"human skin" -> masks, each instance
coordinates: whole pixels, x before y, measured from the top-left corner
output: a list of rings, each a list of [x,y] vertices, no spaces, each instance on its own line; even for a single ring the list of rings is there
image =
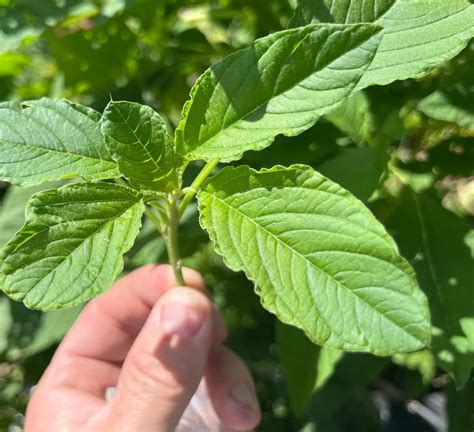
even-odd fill
[[[189,269],[184,269],[185,287],[177,287],[170,266],[145,266],[120,280],[108,291],[88,304],[57,350],[49,366],[34,391],[27,410],[25,432],[61,431],[102,432],[129,431],[152,432],[249,431],[259,423],[261,415],[253,381],[248,370],[240,358],[222,345],[226,335],[226,328],[221,314],[206,294],[201,275]],[[108,402],[105,397],[106,389],[116,386],[116,391]]]

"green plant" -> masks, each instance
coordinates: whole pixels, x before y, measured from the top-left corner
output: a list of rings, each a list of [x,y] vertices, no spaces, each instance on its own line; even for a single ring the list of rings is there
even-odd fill
[[[198,79],[183,110],[183,116],[171,140],[163,120],[151,108],[134,103],[111,101],[102,115],[89,108],[63,100],[45,99],[0,105],[0,177],[16,185],[30,186],[61,179],[80,178],[84,181],[34,194],[27,206],[26,223],[2,251],[1,286],[7,295],[33,308],[48,310],[75,305],[104,292],[122,270],[122,255],[130,249],[140,229],[143,212],[166,240],[169,260],[180,283],[179,222],[197,194],[202,225],[231,270],[243,270],[254,283],[263,305],[283,322],[302,329],[313,342],[330,350],[365,351],[384,356],[432,347],[441,365],[463,386],[469,379],[472,363],[472,312],[467,271],[456,300],[447,295],[450,285],[436,273],[444,269],[432,251],[427,263],[412,260],[420,282],[433,278],[436,290],[419,289],[415,274],[383,226],[361,202],[337,184],[304,164],[255,170],[245,166],[231,166],[214,173],[219,163],[230,163],[241,159],[245,152],[265,150],[280,135],[291,137],[308,131],[322,115],[356,140],[371,141],[381,161],[385,152],[384,127],[377,137],[366,117],[366,87],[422,76],[459,53],[473,36],[474,7],[466,0],[438,3],[434,9],[430,1],[301,1],[290,26],[294,28],[268,35],[212,67]],[[426,199],[401,194],[400,218],[391,215],[383,221],[390,229],[403,219],[403,206],[415,206],[420,216],[419,238],[397,238],[405,258],[412,258],[410,242],[425,242],[430,249],[430,217],[452,220],[452,216]],[[184,176],[197,160],[207,162],[194,180],[184,184]],[[406,185],[411,181],[399,167],[392,165],[389,172]],[[431,113],[438,100],[433,97],[420,105],[420,110]],[[296,386],[297,397],[304,401],[314,389]],[[469,257],[462,251],[456,262],[469,269]],[[435,331],[432,345],[427,293]],[[355,129],[350,119],[358,116],[365,127]],[[370,195],[363,190],[357,196],[366,202]],[[332,368],[339,355],[327,355]],[[463,116],[462,127],[472,125],[468,116]],[[461,228],[455,240],[459,242],[466,229]],[[340,162],[344,171],[352,167],[346,162]],[[362,154],[362,163],[373,154]]]

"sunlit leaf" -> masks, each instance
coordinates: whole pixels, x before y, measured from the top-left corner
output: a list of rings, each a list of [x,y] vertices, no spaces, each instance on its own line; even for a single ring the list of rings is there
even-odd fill
[[[429,316],[426,298],[418,288],[414,273],[408,263],[400,257],[394,242],[364,205],[341,187],[306,166],[278,167],[258,172],[244,166],[222,170],[210,180],[198,194],[202,226],[208,230],[217,250],[231,269],[244,271],[253,282],[265,308],[276,314],[281,321],[303,329],[313,342],[344,350],[368,351],[381,355],[420,349],[429,344]]]
[[[173,142],[167,133],[165,124],[161,118],[152,108],[131,102],[110,102],[104,112],[102,120],[102,131],[105,137],[107,147],[112,157],[117,163],[120,170],[133,186],[139,189],[165,192],[172,190],[177,186],[177,170],[179,166],[179,159],[175,153]]]
[[[291,24],[294,27],[318,22],[339,23],[350,23],[371,22],[380,24],[384,28],[382,40],[372,63],[356,87],[359,90],[371,85],[385,85],[394,81],[423,76],[434,68],[457,55],[474,35],[474,5],[468,0],[434,1],[430,0],[299,0],[299,5]]]
[[[111,285],[123,267],[122,254],[130,249],[141,225],[143,206],[140,194],[130,189],[103,183],[73,185],[38,193],[32,197],[26,211],[26,223],[10,242],[2,249],[1,282],[2,290],[13,299],[23,301],[27,307],[45,310],[62,308],[78,304],[101,293]]]
[[[100,115],[92,109],[63,100],[44,99],[21,103],[8,103],[0,105],[0,178],[15,184],[25,186],[32,186],[48,181],[74,177],[81,177],[88,181],[119,176],[116,165],[107,150],[99,126]]]
[[[212,67],[199,78],[192,91],[191,99],[185,106],[182,120],[176,132],[178,151],[188,159],[219,159],[227,162],[241,158],[244,152],[250,150],[260,150],[270,145],[276,135],[296,136],[312,126],[318,118],[334,109],[349,95],[371,61],[380,39],[380,26],[368,25],[315,25],[276,33],[258,40],[250,47],[233,54]]]

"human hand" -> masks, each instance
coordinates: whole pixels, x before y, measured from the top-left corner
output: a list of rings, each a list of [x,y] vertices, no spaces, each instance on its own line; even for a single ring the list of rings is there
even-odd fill
[[[108,292],[89,303],[59,347],[44,375],[33,393],[26,415],[26,432],[60,431],[87,432],[113,432],[117,431],[164,432],[239,431],[252,429],[260,422],[260,411],[252,379],[243,361],[222,345],[226,335],[226,328],[221,315],[205,294],[202,278],[195,271],[184,269],[185,282],[190,288],[182,287],[170,289],[176,285],[170,266],[158,266],[147,266],[132,273],[116,283]],[[116,386],[116,392],[109,402],[105,398],[106,389]]]

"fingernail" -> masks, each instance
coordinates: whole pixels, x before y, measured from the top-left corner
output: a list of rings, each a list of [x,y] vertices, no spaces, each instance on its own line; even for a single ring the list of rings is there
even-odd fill
[[[204,315],[197,310],[191,305],[177,302],[164,305],[161,312],[161,325],[164,332],[170,335],[177,335],[182,338],[190,338],[197,334],[204,322]]]
[[[258,411],[258,402],[254,393],[249,386],[241,382],[234,385],[230,392],[230,396],[238,403],[254,409]]]

